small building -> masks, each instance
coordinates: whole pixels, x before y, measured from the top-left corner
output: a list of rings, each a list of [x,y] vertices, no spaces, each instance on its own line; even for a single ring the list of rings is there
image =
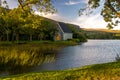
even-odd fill
[[[58,22],[58,31],[55,36],[55,41],[66,40],[74,38],[73,37],[73,33],[72,32],[66,24],[61,22]]]

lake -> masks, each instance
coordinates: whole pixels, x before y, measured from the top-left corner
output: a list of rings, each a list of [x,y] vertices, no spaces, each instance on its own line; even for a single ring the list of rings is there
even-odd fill
[[[42,64],[44,65],[37,66],[31,69],[31,71],[40,71],[55,70],[61,70],[73,68],[79,67],[92,64],[97,64],[111,62],[115,61],[115,58],[117,54],[120,54],[120,40],[88,40],[88,42],[80,44],[80,45],[66,47],[61,49],[59,53],[57,55],[56,53],[55,61],[50,63]]]

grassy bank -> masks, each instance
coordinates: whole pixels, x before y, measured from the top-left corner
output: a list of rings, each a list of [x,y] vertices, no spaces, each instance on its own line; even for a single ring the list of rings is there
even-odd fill
[[[17,45],[24,44],[33,44],[44,45],[45,44],[56,45],[61,47],[66,46],[70,46],[78,44],[76,41],[71,41],[73,40],[69,41],[21,41],[17,42],[17,41],[13,43],[9,41],[0,41],[0,46],[5,46],[14,45],[19,44]]]
[[[29,73],[18,75],[5,77],[1,77],[0,80],[120,80],[120,62],[114,62],[112,63],[100,64],[88,66],[80,68],[73,69],[69,70],[57,71],[49,71],[45,72],[33,73]]]

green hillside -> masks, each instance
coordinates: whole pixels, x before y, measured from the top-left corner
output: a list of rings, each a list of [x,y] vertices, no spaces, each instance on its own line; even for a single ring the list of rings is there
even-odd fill
[[[120,39],[120,30],[114,30],[100,29],[91,29],[81,28],[80,31],[89,39]]]

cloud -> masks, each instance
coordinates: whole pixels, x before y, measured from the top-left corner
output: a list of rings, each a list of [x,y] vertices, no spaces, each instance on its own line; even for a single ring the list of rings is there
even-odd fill
[[[79,25],[84,28],[106,28],[107,23],[105,22],[100,14],[96,14],[96,15],[87,16],[83,15],[83,16],[77,18],[74,23],[78,24]]]
[[[103,17],[99,14],[89,16],[83,15],[74,19],[70,19],[62,16],[56,13],[57,14],[49,14],[45,15],[43,12],[42,15],[43,16],[51,19],[62,22],[69,23],[73,24],[78,25],[82,28],[96,28],[100,29],[98,28],[103,29],[108,29],[106,28],[107,24],[103,19]],[[120,26],[119,28],[120,24],[119,26],[115,26],[117,27],[113,28],[118,30],[119,29],[120,31]],[[36,13],[39,14],[40,16],[40,13]]]
[[[48,14],[37,12],[34,13],[44,17],[57,21],[64,22],[69,21],[69,19],[68,19],[64,17],[63,17],[57,13],[56,14],[52,14],[48,13]]]
[[[58,21],[62,22],[61,21],[63,22],[70,23],[78,25],[83,28],[106,28],[107,23],[105,22],[100,14],[93,15],[89,16],[83,15],[74,19],[70,19],[62,16],[56,13],[57,14],[49,14],[45,15],[44,13],[36,13],[44,17],[45,17]]]
[[[57,21],[67,22],[65,23],[70,23],[78,25],[83,28],[104,28],[105,29],[107,24],[103,19],[101,15],[99,14],[88,16],[84,15],[71,20],[71,19],[64,17],[63,17],[58,14],[47,14],[49,15],[45,15],[43,16]]]
[[[64,6],[65,5],[74,5],[82,3],[80,2],[82,1],[77,1],[69,0],[69,2],[65,2]]]
[[[97,15],[85,16],[86,15],[81,16],[74,20],[74,22],[71,22],[78,25],[83,28],[96,28],[100,29],[98,28],[103,29],[108,29],[106,27],[108,23],[105,22],[103,18],[100,14],[95,14]],[[119,25],[114,27],[113,29],[116,30],[120,30],[120,23]]]

